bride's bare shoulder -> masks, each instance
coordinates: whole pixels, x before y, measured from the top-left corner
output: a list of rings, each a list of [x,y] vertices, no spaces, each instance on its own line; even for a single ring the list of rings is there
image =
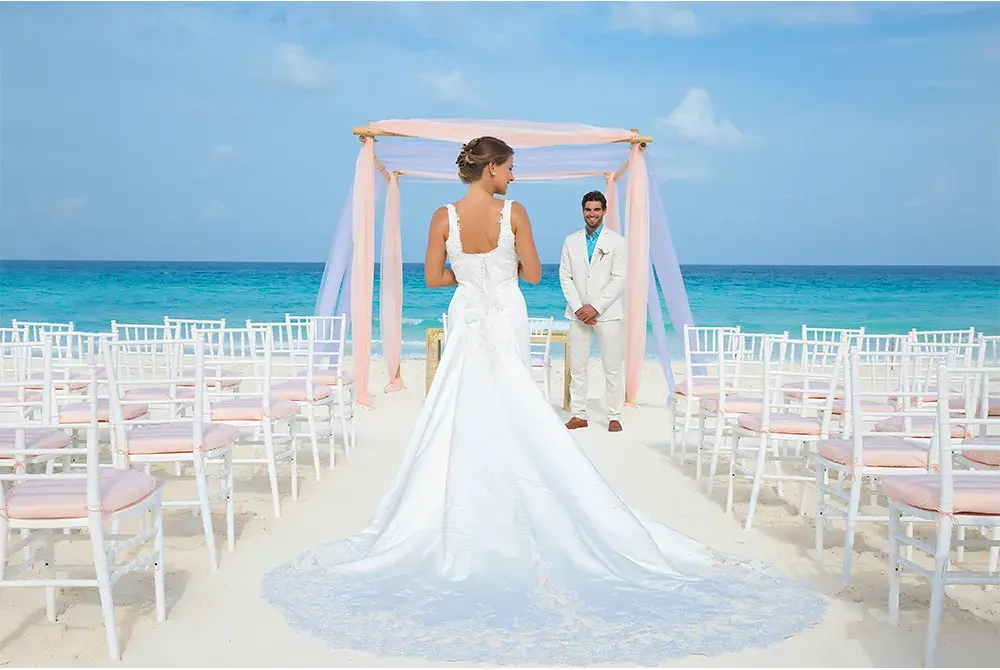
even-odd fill
[[[447,206],[442,206],[432,213],[430,224],[430,230],[431,234],[443,235],[447,240],[449,228],[449,215]]]

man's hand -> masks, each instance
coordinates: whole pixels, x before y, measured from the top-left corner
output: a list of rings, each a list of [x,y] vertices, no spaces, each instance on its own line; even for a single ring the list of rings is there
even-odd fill
[[[591,304],[585,304],[575,312],[576,317],[582,322],[592,326],[596,324],[598,315],[597,311]]]

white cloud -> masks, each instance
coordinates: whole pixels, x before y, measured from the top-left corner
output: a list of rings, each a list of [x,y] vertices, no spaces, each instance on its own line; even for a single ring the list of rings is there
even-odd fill
[[[301,90],[310,91],[322,90],[329,85],[329,71],[326,64],[310,55],[302,45],[291,43],[282,43],[275,48],[272,62],[274,73],[279,82]]]
[[[73,216],[81,212],[86,207],[87,201],[84,197],[64,197],[59,199],[54,203],[53,210],[56,216],[63,217],[68,217]]]
[[[677,6],[670,3],[629,2],[613,5],[611,17],[611,28],[621,30],[637,30],[645,34],[688,35],[698,34],[698,22],[693,9]]]
[[[208,153],[209,160],[216,162],[224,162],[236,158],[239,154],[236,148],[231,145],[223,144],[217,144],[210,149]]]
[[[717,119],[708,92],[700,88],[691,88],[687,93],[681,103],[666,117],[658,120],[658,125],[681,139],[707,145],[730,144],[740,144],[750,137],[739,130],[727,119]]]
[[[476,100],[472,92],[471,87],[461,70],[456,69],[446,73],[434,72],[422,73],[419,80],[441,100],[455,102],[472,102]]]
[[[212,200],[204,207],[199,216],[200,221],[207,223],[220,222],[229,218],[229,210],[226,205],[216,200]]]
[[[721,32],[736,25],[752,24],[788,27],[804,27],[822,25],[836,25],[849,26],[866,24],[870,13],[857,4],[846,2],[823,3],[819,2],[743,3],[720,3],[630,2],[615,4],[611,10],[610,28],[620,30],[634,30],[650,35],[687,36]]]

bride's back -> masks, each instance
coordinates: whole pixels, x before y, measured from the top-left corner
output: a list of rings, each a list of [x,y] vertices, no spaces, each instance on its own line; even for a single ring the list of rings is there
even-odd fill
[[[492,199],[479,202],[470,202],[468,198],[463,198],[452,205],[459,222],[459,233],[461,240],[461,249],[467,254],[482,254],[489,253],[498,247],[500,239],[505,200]]]

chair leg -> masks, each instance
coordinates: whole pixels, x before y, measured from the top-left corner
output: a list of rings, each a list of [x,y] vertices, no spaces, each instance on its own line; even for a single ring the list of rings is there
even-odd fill
[[[276,518],[281,518],[280,507],[280,498],[277,474],[277,467],[273,441],[273,428],[270,424],[266,424],[264,431],[265,453],[266,453],[268,474],[273,504],[273,508]]]
[[[851,567],[856,529],[857,517],[859,512],[861,496],[864,482],[862,477],[858,472],[852,473],[850,495],[847,520],[842,571],[842,585],[846,587],[851,583]]]
[[[195,479],[198,493],[200,514],[204,532],[210,572],[218,571],[218,562],[214,530],[211,515],[208,487],[205,469],[206,465],[203,457],[196,452],[194,460]]]
[[[726,513],[731,513],[733,506],[734,492],[736,473],[735,471],[740,437],[734,430],[730,442],[730,455]]]
[[[44,573],[45,579],[55,579],[56,575],[55,566],[54,539],[53,531],[47,530],[43,532],[44,554]],[[46,620],[50,623],[56,622],[56,601],[57,589],[53,586],[45,586]]]
[[[320,481],[320,472],[321,468],[316,416],[315,415],[315,407],[311,404],[307,403],[305,406],[306,416],[309,428],[310,436],[310,442],[313,454],[314,476],[316,481]]]
[[[815,474],[815,479],[818,495],[817,493],[815,524],[815,555],[817,562],[822,563],[824,550],[825,510],[830,497],[821,491],[827,470],[823,462],[817,459]]]
[[[227,493],[226,503],[227,547],[229,551],[235,551],[235,493],[233,465],[233,446],[224,453],[223,460],[223,464],[225,475],[225,485]]]
[[[151,512],[156,528],[156,532],[153,549],[156,554],[156,561],[154,565],[154,590],[156,605],[157,621],[162,622],[166,620],[165,594],[165,573],[164,540],[162,505],[162,500],[159,496]]]
[[[753,483],[748,512],[744,527],[744,530],[749,531],[751,528],[756,506],[758,500],[766,462],[766,457],[768,446],[768,439],[765,433],[760,433],[759,438],[760,442],[756,462],[755,470],[753,474]]]
[[[112,660],[121,661],[121,656],[115,618],[114,601],[110,579],[110,569],[103,525],[99,512],[91,515],[90,530],[92,548],[100,601],[104,622],[109,656]]]
[[[716,414],[716,421],[715,440],[713,446],[707,485],[707,492],[710,496],[714,489],[718,463],[718,459],[722,444],[725,425],[726,420],[724,415]]]
[[[674,395],[669,398],[667,403],[668,419],[667,425],[668,429],[668,443],[669,455],[672,460],[675,456],[676,444],[676,409],[675,405],[677,396]]]
[[[889,568],[888,572],[889,590],[889,625],[897,626],[899,622],[900,584],[900,571],[899,560],[900,556],[898,535],[900,530],[901,512],[890,500],[888,519],[888,540]]]
[[[941,622],[951,545],[952,525],[952,520],[948,515],[938,515],[937,524],[937,537],[931,588],[931,595],[929,619],[925,642],[925,667],[934,667],[936,663],[936,654]]]

